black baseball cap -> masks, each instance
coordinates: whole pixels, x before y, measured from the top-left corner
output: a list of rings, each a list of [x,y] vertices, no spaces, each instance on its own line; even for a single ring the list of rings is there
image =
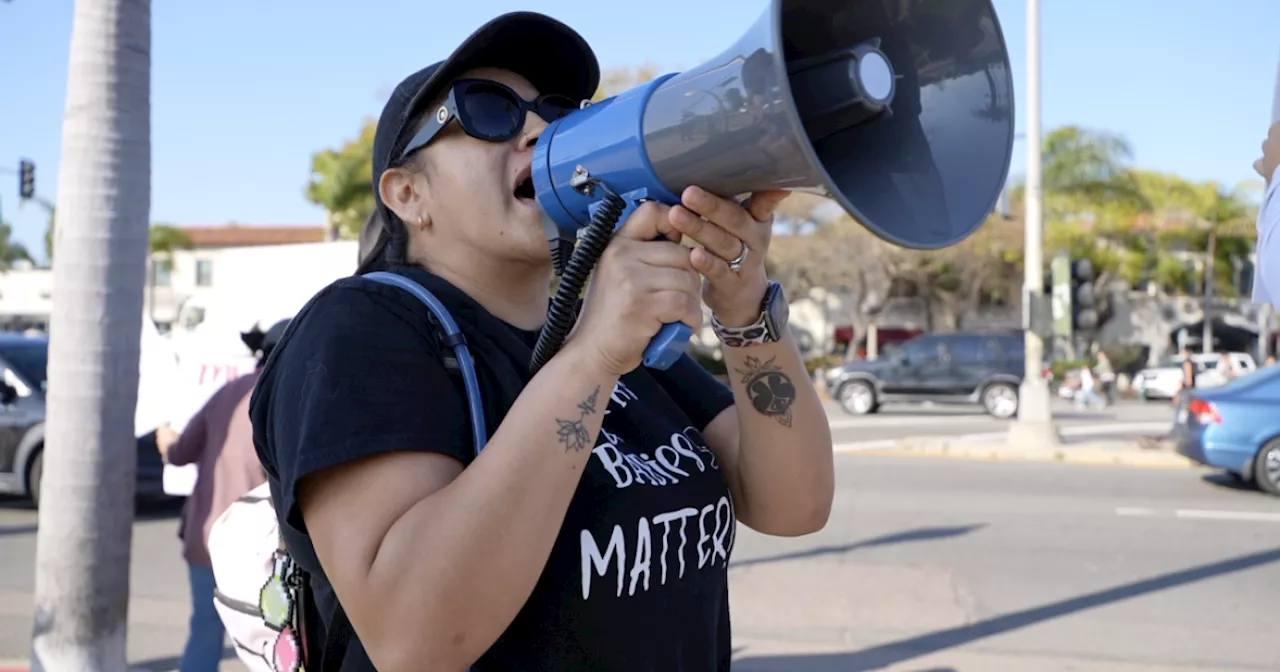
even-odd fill
[[[581,35],[558,20],[535,12],[519,11],[502,15],[484,24],[463,41],[447,58],[411,74],[396,87],[383,109],[376,128],[373,150],[373,184],[376,207],[360,236],[360,267],[364,266],[384,251],[387,239],[386,222],[400,220],[381,200],[378,185],[382,175],[391,165],[408,138],[408,133],[427,106],[444,93],[451,82],[468,70],[480,67],[502,68],[522,75],[541,92],[565,95],[576,100],[584,100],[593,96],[601,80],[598,58]]]

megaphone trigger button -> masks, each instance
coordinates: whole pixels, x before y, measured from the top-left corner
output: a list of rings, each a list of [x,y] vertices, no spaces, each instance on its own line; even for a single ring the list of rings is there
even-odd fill
[[[577,191],[582,194],[589,197],[593,195],[595,182],[591,177],[586,168],[581,165],[577,165],[570,179],[570,186]]]

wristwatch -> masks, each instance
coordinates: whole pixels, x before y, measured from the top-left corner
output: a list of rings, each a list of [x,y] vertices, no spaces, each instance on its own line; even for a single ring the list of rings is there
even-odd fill
[[[782,338],[788,325],[789,315],[789,305],[783,293],[782,286],[777,281],[770,281],[763,300],[760,315],[755,322],[741,327],[732,327],[722,324],[713,313],[711,317],[712,328],[719,340],[728,347],[742,347],[777,342]]]

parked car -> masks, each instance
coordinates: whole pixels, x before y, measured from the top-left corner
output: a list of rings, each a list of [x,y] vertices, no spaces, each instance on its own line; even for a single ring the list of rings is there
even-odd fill
[[[1176,439],[1178,453],[1196,462],[1223,470],[1247,482],[1253,482],[1263,491],[1280,497],[1280,411],[1280,368],[1273,365],[1214,388],[1198,388],[1180,402],[1171,435]]]
[[[1181,357],[1170,357],[1163,361],[1160,366],[1147,368],[1139,371],[1133,379],[1132,388],[1142,399],[1172,399],[1176,394],[1183,379]],[[1223,356],[1219,353],[1197,353],[1189,356],[1197,368],[1196,389],[1219,387],[1228,382],[1229,378],[1219,367]],[[1232,372],[1234,377],[1244,376],[1257,370],[1256,362],[1250,354],[1241,352],[1226,353],[1232,365]]]
[[[30,497],[38,506],[41,494],[46,407],[48,338],[44,336],[28,336],[11,333],[0,333],[0,463],[0,493]],[[141,497],[163,497],[163,464],[153,432],[137,439],[137,494]]]
[[[875,413],[885,403],[914,403],[965,404],[980,405],[992,416],[1003,419],[1015,417],[1018,409],[1019,389],[1024,373],[1024,337],[1020,331],[1005,332],[969,332],[921,335],[902,344],[876,360],[860,360],[846,363],[827,372],[825,382],[827,390],[846,412],[856,415]]]

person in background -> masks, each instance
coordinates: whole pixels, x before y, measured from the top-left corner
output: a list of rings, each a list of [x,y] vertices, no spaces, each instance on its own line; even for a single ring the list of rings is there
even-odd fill
[[[1096,357],[1096,365],[1094,369],[1098,377],[1101,388],[1101,394],[1106,403],[1110,404],[1114,402],[1114,385],[1116,378],[1116,374],[1108,356],[1105,351],[1099,350]]]
[[[1108,402],[1097,393],[1097,377],[1091,367],[1087,364],[1079,370],[1080,387],[1075,400],[1078,408],[1105,408]]]
[[[1280,295],[1280,236],[1276,230],[1280,221],[1280,203],[1276,196],[1276,175],[1280,162],[1280,123],[1275,123],[1270,127],[1267,138],[1262,144],[1262,156],[1254,162],[1254,169],[1265,181],[1266,187],[1260,203],[1257,221],[1257,237],[1252,300],[1256,303],[1276,305],[1276,300]]]
[[[1268,355],[1264,361],[1264,367],[1274,365],[1276,362],[1276,355]]]
[[[1223,378],[1225,383],[1232,381],[1239,376],[1240,372],[1235,362],[1230,356],[1228,352],[1224,351],[1220,353],[1219,363],[1217,367]]]
[[[190,420],[180,435],[166,425],[157,431],[157,446],[168,463],[177,466],[196,464],[198,473],[193,489],[184,506],[179,531],[187,564],[193,609],[188,638],[180,663],[180,672],[216,672],[222,657],[225,629],[214,605],[214,575],[207,545],[210,526],[236,499],[265,482],[266,478],[253,443],[249,409],[250,394],[269,355],[284,333],[289,320],[282,320],[265,333],[258,330],[240,335],[243,341],[258,356],[256,370],[228,382],[218,390]]]
[[[1197,367],[1188,348],[1184,347],[1180,351],[1180,355],[1182,375],[1182,380],[1177,391],[1172,398],[1174,405],[1179,404],[1185,394],[1189,394],[1196,387]]]

